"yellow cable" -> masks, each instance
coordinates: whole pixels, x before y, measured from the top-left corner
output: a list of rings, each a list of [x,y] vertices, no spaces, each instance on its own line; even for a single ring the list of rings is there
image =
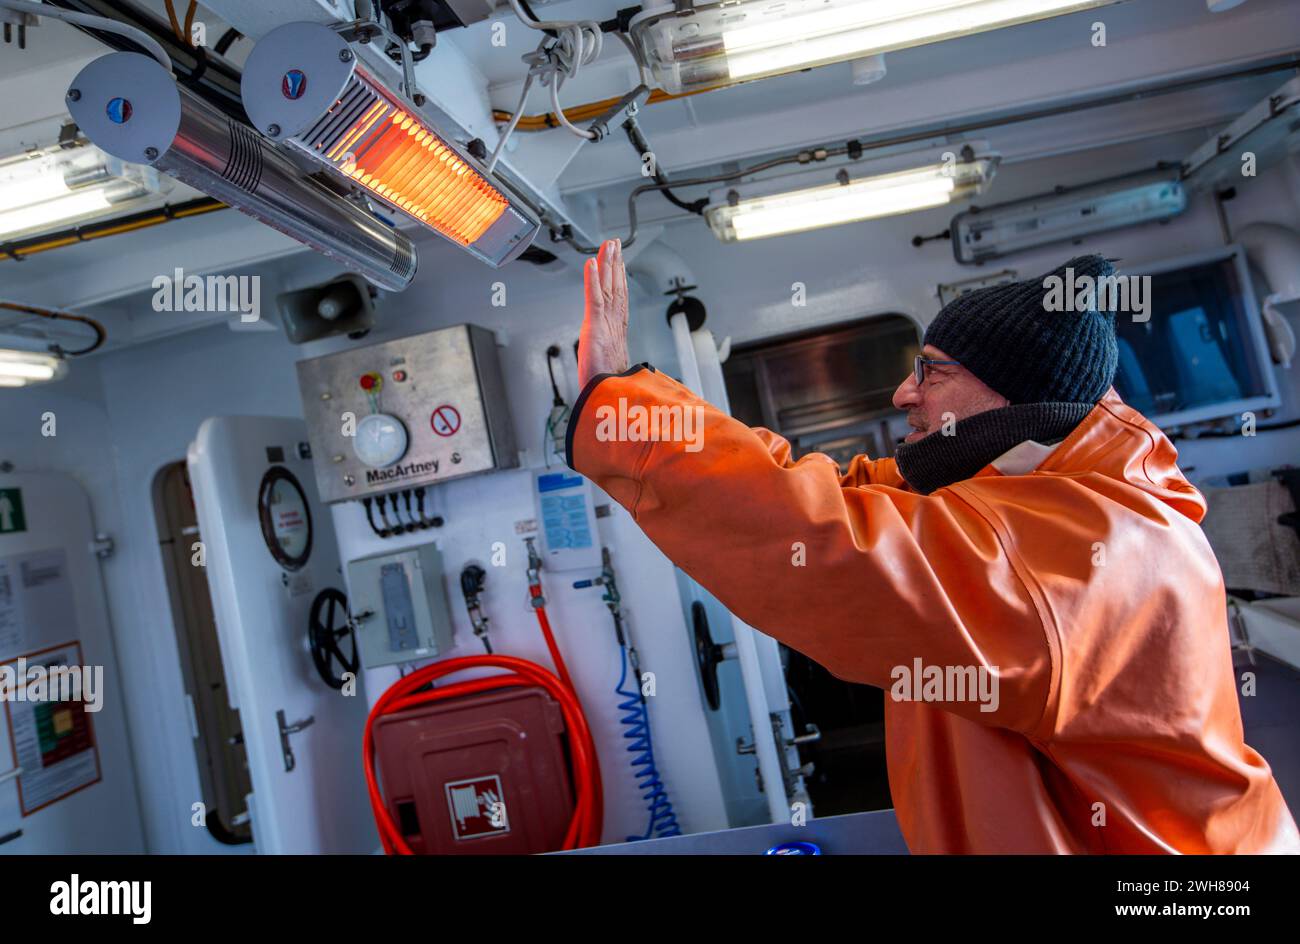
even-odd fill
[[[572,122],[586,121],[596,118],[618,103],[621,98],[616,97],[578,105],[564,109],[564,116]],[[539,115],[523,116],[516,127],[517,131],[534,132],[544,131],[561,125],[554,113],[548,112]],[[712,89],[704,89],[676,95],[657,89],[652,92],[647,100],[646,105],[684,98],[707,91]],[[514,114],[503,110],[494,110],[494,119],[500,123],[508,123]]]
[[[184,39],[188,44],[193,45],[193,23],[197,9],[197,0],[191,0],[185,17],[184,30],[185,34]]]
[[[164,0],[165,7],[167,12],[174,35],[180,40],[185,41],[185,37],[182,36],[180,25],[173,4],[173,0]]]

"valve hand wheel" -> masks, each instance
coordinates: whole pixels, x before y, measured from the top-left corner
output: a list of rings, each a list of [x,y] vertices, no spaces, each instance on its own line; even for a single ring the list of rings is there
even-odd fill
[[[328,587],[319,593],[312,603],[308,630],[309,642],[314,663],[323,681],[337,691],[345,685],[344,673],[350,673],[355,677],[360,669],[354,628],[349,616],[347,598],[341,591]],[[335,662],[340,668],[335,672]]]

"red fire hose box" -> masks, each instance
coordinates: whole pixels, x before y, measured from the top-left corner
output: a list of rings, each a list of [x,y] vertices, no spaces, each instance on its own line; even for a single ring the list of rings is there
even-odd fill
[[[560,849],[575,806],[568,768],[564,720],[559,704],[541,687],[521,687],[453,698],[381,717],[374,727],[375,750],[385,804],[415,854],[528,854]]]

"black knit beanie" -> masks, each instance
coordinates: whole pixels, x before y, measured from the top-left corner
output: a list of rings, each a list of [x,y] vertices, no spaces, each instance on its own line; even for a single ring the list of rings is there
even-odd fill
[[[925,332],[924,343],[940,349],[1013,404],[1048,402],[1097,403],[1112,384],[1119,357],[1114,328],[1114,312],[1098,308],[1106,302],[1106,293],[1093,291],[1086,310],[1075,310],[1080,297],[1069,288],[1086,275],[1094,281],[1114,273],[1113,265],[1100,255],[1080,256],[1037,278],[975,290],[953,300],[940,311]],[[1050,278],[1061,278],[1064,287],[1053,295],[1048,289]],[[1063,299],[1068,310],[1048,310],[1047,302]],[[1073,283],[1066,273],[1073,269]]]

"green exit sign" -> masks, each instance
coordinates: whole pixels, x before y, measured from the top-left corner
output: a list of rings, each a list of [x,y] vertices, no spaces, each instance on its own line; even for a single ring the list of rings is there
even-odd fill
[[[27,528],[20,489],[12,489],[0,489],[0,534],[24,532]]]

